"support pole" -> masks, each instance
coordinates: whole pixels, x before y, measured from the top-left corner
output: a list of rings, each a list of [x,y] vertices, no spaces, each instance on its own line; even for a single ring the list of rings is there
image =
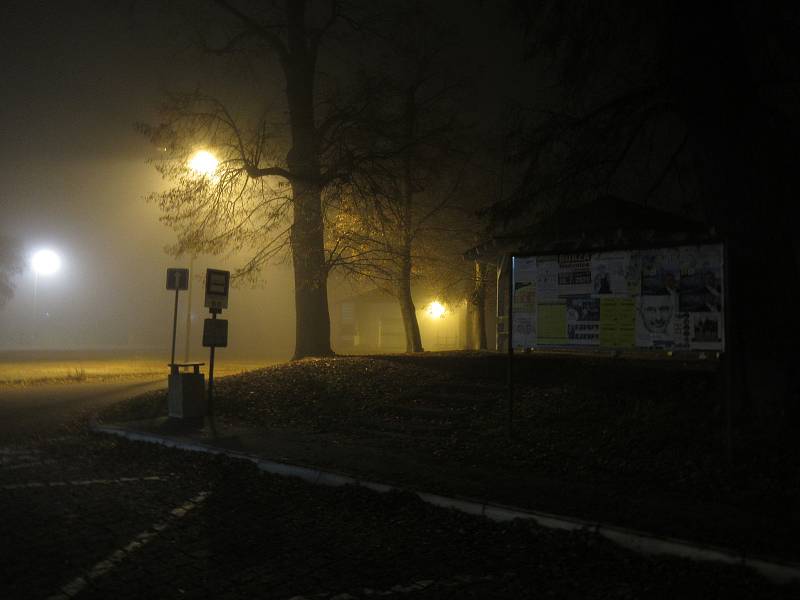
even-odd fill
[[[178,286],[176,281],[175,297],[174,306],[173,325],[172,338],[171,359],[170,364],[175,364],[175,351],[176,335],[177,321],[178,301],[179,291]],[[178,277],[176,275],[176,280]]]
[[[210,349],[209,375],[208,382],[208,415],[213,424],[213,416],[214,412],[213,407],[214,373],[215,351],[215,346],[211,346]],[[212,320],[216,320],[219,309],[211,309]]]
[[[189,363],[189,357],[191,333],[192,298],[192,276],[194,260],[194,255],[192,255],[190,259],[189,275],[188,280],[188,301],[187,299],[188,305],[186,317],[186,326],[184,356],[184,362]]]
[[[731,296],[730,291],[729,238],[723,242],[723,305],[722,309],[723,321],[723,328],[725,339],[725,348],[723,358],[723,373],[725,381],[726,444],[726,453],[729,464],[733,463],[733,414],[734,408],[733,396],[736,392],[734,379],[736,348],[732,340],[730,319],[731,311],[730,300]]]
[[[513,328],[513,309],[514,287],[514,255],[508,255],[508,300],[507,339],[508,351],[508,384],[507,429],[509,437],[513,434],[514,385],[514,363]]]

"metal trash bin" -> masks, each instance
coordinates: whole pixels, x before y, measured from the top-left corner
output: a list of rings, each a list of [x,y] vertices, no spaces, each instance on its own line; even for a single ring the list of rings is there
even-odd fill
[[[169,417],[182,419],[204,417],[207,413],[207,400],[205,392],[205,386],[204,375],[200,372],[200,368],[204,363],[199,362],[195,363],[169,363],[170,371],[168,382],[168,413]],[[192,366],[192,373],[181,369],[187,369]]]

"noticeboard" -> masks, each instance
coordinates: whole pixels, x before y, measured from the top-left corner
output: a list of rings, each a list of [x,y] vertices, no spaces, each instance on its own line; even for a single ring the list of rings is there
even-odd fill
[[[643,349],[724,351],[724,252],[721,243],[665,248],[551,255],[515,256],[512,260],[513,284],[512,339],[514,348]]]
[[[205,307],[218,310],[228,308],[228,299],[230,280],[230,272],[221,270],[211,269],[207,269],[206,275],[205,296]]]

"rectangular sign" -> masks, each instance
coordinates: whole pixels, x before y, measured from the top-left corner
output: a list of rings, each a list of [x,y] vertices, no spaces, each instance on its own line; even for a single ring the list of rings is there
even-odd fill
[[[228,321],[225,319],[204,319],[202,347],[227,347],[228,329]]]
[[[666,350],[724,350],[724,258],[722,244],[700,245],[545,256],[515,257],[513,261],[514,294],[512,343],[518,348],[549,346],[592,348],[646,348]]]
[[[205,298],[205,307],[212,309],[226,309],[228,306],[228,299],[230,279],[230,272],[221,270],[211,269],[207,269],[206,275]]]
[[[166,276],[166,290],[187,290],[189,281],[189,269],[183,268],[168,268]]]

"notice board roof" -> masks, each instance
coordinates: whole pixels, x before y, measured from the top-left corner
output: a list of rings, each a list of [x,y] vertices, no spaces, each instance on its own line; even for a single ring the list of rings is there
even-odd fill
[[[666,246],[686,243],[690,244],[706,242],[714,238],[714,231],[708,225],[677,215],[610,196],[606,196],[579,206],[561,208],[542,221],[531,226],[494,237],[464,253],[465,259],[493,262],[500,256],[510,253],[525,254],[553,254],[596,251],[606,249]]]

